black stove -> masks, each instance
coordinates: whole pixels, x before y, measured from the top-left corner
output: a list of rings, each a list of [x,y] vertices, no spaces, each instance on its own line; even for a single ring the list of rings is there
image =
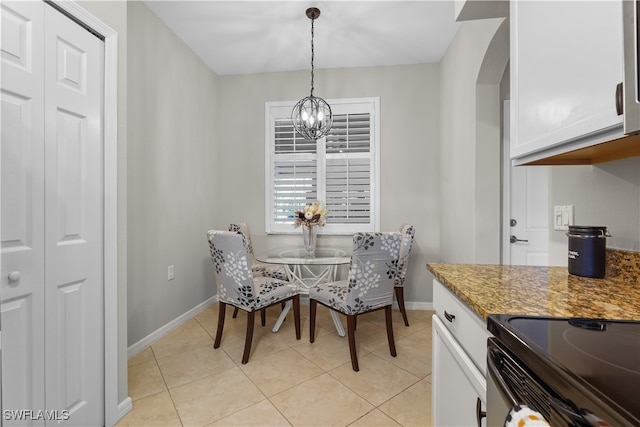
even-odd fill
[[[489,315],[487,327],[499,343],[528,369],[554,396],[559,396],[577,411],[588,415],[586,419],[600,420],[601,425],[625,425],[640,426],[640,322],[586,319],[498,315]],[[574,424],[581,425],[581,421]]]

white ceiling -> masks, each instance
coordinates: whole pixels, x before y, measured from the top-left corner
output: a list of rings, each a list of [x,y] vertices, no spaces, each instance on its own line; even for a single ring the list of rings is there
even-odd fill
[[[225,75],[302,70],[310,69],[311,51],[311,20],[304,15],[307,7],[316,6],[322,11],[315,23],[315,54],[314,65],[316,69],[416,64],[421,63],[438,63],[445,52],[459,25],[454,18],[454,0],[393,1],[305,0],[271,1],[238,1],[207,0],[193,1],[161,0],[157,1],[145,0],[146,5],[218,75]]]

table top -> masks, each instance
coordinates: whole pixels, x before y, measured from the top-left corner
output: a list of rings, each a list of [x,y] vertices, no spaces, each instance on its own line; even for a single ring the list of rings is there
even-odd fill
[[[310,265],[333,265],[346,264],[350,263],[351,257],[351,252],[344,249],[331,247],[318,247],[313,255],[309,255],[302,247],[285,247],[272,249],[259,254],[255,257],[258,261],[275,264]]]

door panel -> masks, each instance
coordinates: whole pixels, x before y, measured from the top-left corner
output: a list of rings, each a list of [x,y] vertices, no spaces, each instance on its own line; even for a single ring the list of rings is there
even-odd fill
[[[511,228],[511,234],[527,241],[511,243],[511,265],[548,265],[548,166],[520,166],[511,168],[511,218],[516,219],[517,224]]]
[[[103,42],[50,7],[45,10],[45,63],[50,67],[45,74],[45,179],[47,184],[45,230],[46,260],[46,324],[51,326],[46,333],[46,394],[48,407],[69,411],[69,425],[100,425],[103,421],[104,358],[103,333],[103,260],[102,134],[101,123],[103,53]]]
[[[503,244],[502,263],[508,265],[548,265],[549,212],[548,203],[549,170],[547,166],[512,166],[509,155],[510,145],[509,137],[510,133],[510,103],[507,99],[503,104],[503,150],[504,154],[503,171],[503,222]]]
[[[0,156],[1,198],[0,208],[1,252],[0,325],[2,329],[2,414],[5,425],[104,425],[104,409],[103,192],[103,153],[102,124],[104,43],[43,1],[5,2],[1,4],[2,33],[1,46],[2,75],[0,99],[2,103]],[[43,411],[48,415],[35,417],[24,410]],[[12,419],[6,419],[5,411],[17,411]]]
[[[1,186],[0,232],[1,250],[0,324],[2,328],[2,362],[3,380],[2,385],[3,409],[45,408],[44,383],[45,338],[44,309],[44,228],[43,85],[43,6],[41,2],[3,2],[0,6],[2,29],[1,49],[2,87],[0,94],[1,104],[0,176]],[[42,425],[43,421],[13,420],[11,425]],[[10,273],[15,279],[9,279]]]

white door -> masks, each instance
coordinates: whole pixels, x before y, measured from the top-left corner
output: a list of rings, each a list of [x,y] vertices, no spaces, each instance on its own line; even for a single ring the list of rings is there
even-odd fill
[[[548,265],[549,215],[548,199],[549,171],[547,166],[511,166],[509,151],[509,101],[504,102],[503,127],[505,159],[504,168],[504,213],[503,218],[505,222],[503,226],[503,264],[512,265]]]
[[[0,227],[1,253],[0,324],[2,328],[2,409],[45,408],[44,391],[45,330],[44,313],[44,129],[44,64],[43,48],[44,22],[44,10],[41,2],[17,2],[1,4],[2,37],[1,42],[1,127],[0,166],[1,196]]]
[[[103,243],[103,169],[102,114],[104,54],[102,41],[51,7],[41,2],[18,2],[2,4],[2,171],[2,295],[2,398],[3,415],[7,424],[21,424],[15,419],[7,420],[6,410],[30,409],[36,412],[13,415],[27,424],[103,425],[104,421],[104,360]],[[18,50],[28,66],[17,66],[8,52]],[[17,90],[26,82],[36,94]],[[15,114],[6,116],[6,105],[11,105]],[[20,109],[15,98],[28,105]]]

